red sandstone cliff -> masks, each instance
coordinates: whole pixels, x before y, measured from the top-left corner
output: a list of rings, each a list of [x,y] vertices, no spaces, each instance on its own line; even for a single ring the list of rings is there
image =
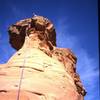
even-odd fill
[[[0,67],[0,100],[83,100],[86,93],[82,84],[80,80],[79,76],[76,72],[76,65],[77,59],[70,49],[61,48],[57,48],[56,45],[56,33],[53,24],[47,19],[41,16],[34,16],[34,17],[22,20],[14,24],[9,27],[9,39],[11,46],[17,50],[18,50],[9,60],[6,64],[1,64]]]

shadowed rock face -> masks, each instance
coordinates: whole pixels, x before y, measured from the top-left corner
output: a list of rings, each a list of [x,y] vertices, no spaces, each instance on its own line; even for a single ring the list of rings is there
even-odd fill
[[[70,49],[64,48],[57,48],[56,45],[56,33],[53,25],[48,19],[41,16],[34,16],[34,17],[22,20],[10,26],[8,31],[9,33],[9,39],[11,46],[17,50],[18,50],[8,61],[6,64],[1,64],[0,67],[0,99],[3,100],[83,100],[86,93],[84,88],[80,80],[80,78],[77,72],[76,71],[76,65],[77,59]],[[20,80],[22,80],[21,84],[20,85]],[[20,90],[20,91],[17,90],[21,89]],[[23,75],[22,73],[23,70]]]
[[[9,38],[10,42],[10,43],[14,49],[15,48],[17,50],[18,50],[22,47],[25,40],[26,33],[28,34],[26,35],[34,34],[38,35],[38,36],[41,41],[46,41],[44,42],[49,41],[55,46],[56,46],[56,35],[54,27],[52,23],[47,19],[41,16],[37,16],[35,17],[34,17],[23,20],[20,21],[15,24],[14,24],[9,27],[9,31],[8,29],[10,40]]]

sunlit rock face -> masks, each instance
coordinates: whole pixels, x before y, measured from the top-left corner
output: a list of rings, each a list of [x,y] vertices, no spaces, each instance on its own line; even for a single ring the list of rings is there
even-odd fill
[[[80,80],[79,76],[76,72],[76,63],[77,59],[70,49],[64,48],[57,48],[56,45],[56,34],[55,29],[52,23],[48,19],[41,16],[34,16],[31,18],[25,19],[18,22],[17,23],[10,26],[8,31],[9,33],[9,41],[12,47],[16,49],[17,51],[8,61],[6,64],[1,64],[0,67],[0,100],[83,100],[86,93],[84,88]]]

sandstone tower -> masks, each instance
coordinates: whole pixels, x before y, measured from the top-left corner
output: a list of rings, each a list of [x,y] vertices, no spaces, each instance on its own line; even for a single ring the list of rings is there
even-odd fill
[[[79,76],[76,72],[76,65],[77,59],[70,49],[64,48],[57,48],[56,45],[56,34],[55,29],[52,23],[48,19],[41,16],[32,16],[34,17],[18,21],[17,23],[10,26],[8,31],[9,33],[9,41],[12,47],[16,49],[17,51],[9,60],[6,64],[1,64],[0,67],[0,100],[84,100],[84,97],[86,93],[84,88],[80,80]]]

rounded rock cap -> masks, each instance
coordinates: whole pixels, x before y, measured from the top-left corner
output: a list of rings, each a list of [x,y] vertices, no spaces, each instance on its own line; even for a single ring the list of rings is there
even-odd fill
[[[40,34],[42,38],[44,35],[44,39],[45,41],[49,41],[53,44],[52,45],[56,46],[56,34],[54,26],[48,19],[43,17],[44,16],[33,16],[32,18],[28,18],[23,20],[21,20],[14,24],[10,26],[8,30],[9,34],[9,41],[11,45],[14,49],[18,50],[23,46],[25,39],[26,34],[30,35],[29,34],[29,32],[33,30],[35,31],[35,34],[39,34],[40,37]],[[44,34],[41,34],[42,33]]]

